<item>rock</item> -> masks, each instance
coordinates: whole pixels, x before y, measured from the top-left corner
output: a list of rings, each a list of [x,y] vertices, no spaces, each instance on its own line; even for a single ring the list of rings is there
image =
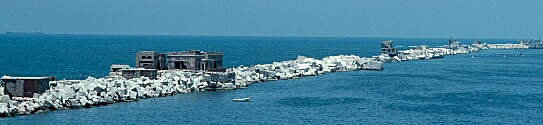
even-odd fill
[[[16,114],[18,112],[18,108],[14,106],[11,107],[7,110],[9,110],[8,114]]]
[[[88,101],[86,97],[81,97],[79,100],[79,101],[82,107],[83,106],[88,106],[89,105]]]
[[[42,103],[42,107],[48,108],[52,109],[51,108],[55,109],[54,108],[53,104],[54,106],[53,101],[53,100],[45,100],[43,104]]]
[[[22,102],[24,103],[20,103],[17,107],[17,111],[19,111],[16,113],[21,114],[27,114],[28,112],[26,108],[26,102]]]
[[[75,91],[79,91],[80,89],[81,87],[82,89],[82,85],[78,84],[73,84],[72,87],[74,90]]]
[[[1,87],[0,85],[0,96],[3,96],[4,94],[4,87]]]
[[[137,98],[138,93],[133,91],[129,91],[129,96],[130,100],[136,100]]]
[[[103,91],[99,93],[99,96],[104,97],[108,96],[107,95],[106,92]]]
[[[94,86],[94,91],[99,92],[103,92],[101,91],[105,90],[106,87],[103,85],[97,84],[95,88]]]
[[[140,87],[138,87],[136,89],[138,99],[139,98],[143,98],[141,99],[145,98],[145,94],[144,90]]]
[[[222,88],[236,88],[236,86],[234,84],[230,83],[223,83],[222,86]]]
[[[34,103],[30,102],[26,103],[25,107],[28,112],[31,113],[35,111],[35,108],[33,107]]]
[[[63,97],[63,99],[73,99],[75,95],[75,93],[73,89],[67,88],[66,91],[67,92],[62,95]]]
[[[95,81],[97,79],[91,76],[90,76],[86,79],[84,80],[89,81]]]
[[[182,79],[178,76],[175,76],[174,75],[173,80],[178,81]]]
[[[97,96],[93,96],[92,100],[89,102],[91,105],[98,105],[100,102],[100,98]]]
[[[182,85],[178,85],[177,87],[176,85],[176,89],[178,93],[186,93],[185,88],[186,87]]]
[[[112,97],[110,96],[106,96],[103,98],[105,102],[110,104],[113,103],[114,103],[114,101]]]
[[[73,108],[77,107],[81,107],[81,103],[80,105],[79,99],[70,99],[69,102],[69,107],[73,107]]]
[[[35,109],[38,109],[42,106],[38,103],[33,103],[32,102],[31,107]]]
[[[7,115],[9,112],[8,104],[6,103],[0,103],[0,115]]]

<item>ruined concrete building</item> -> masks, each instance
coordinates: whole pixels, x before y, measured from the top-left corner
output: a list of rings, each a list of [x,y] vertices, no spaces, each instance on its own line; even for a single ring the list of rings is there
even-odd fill
[[[132,68],[128,65],[118,64],[112,64],[110,68],[109,75],[110,76],[122,76],[122,70],[124,69],[128,69]]]
[[[171,70],[182,70],[201,71],[224,72],[225,70],[223,67],[223,53],[217,52],[204,52],[197,50],[192,50],[188,51],[176,52],[171,52],[167,54],[168,65],[168,69]]]
[[[166,54],[162,54],[154,51],[142,51],[136,54],[137,58],[136,59],[136,68],[154,69],[161,70],[178,70],[199,71],[203,71],[222,72],[226,70],[223,67],[223,53],[217,52],[205,52],[197,50],[191,50],[189,51],[175,52],[171,52]]]
[[[128,69],[122,69],[121,72],[122,72],[121,75],[123,77],[126,79],[139,78],[143,76],[144,77],[148,77],[150,79],[156,79],[158,74],[157,69],[153,69],[137,68],[130,68]]]
[[[387,41],[382,41],[381,44],[381,52],[382,54],[386,54],[390,56],[391,57],[393,57],[397,55],[398,53],[397,49],[396,48],[392,46],[393,41],[391,40],[385,40]]]
[[[15,77],[5,76],[1,78],[1,86],[6,88],[5,89],[5,94],[7,94],[12,97],[33,97],[34,93],[41,94],[43,93],[50,88],[50,86],[49,81],[54,80],[55,80],[55,77]]]
[[[176,70],[199,71],[222,72],[227,71],[223,67],[223,53],[217,52],[205,52],[197,50],[189,50],[191,51],[172,52],[165,54],[154,51],[141,51],[136,54],[136,68],[132,68],[127,65],[115,64],[111,65],[110,70],[109,76],[121,76],[127,79],[135,78],[144,76],[153,79],[157,77],[158,70]]]
[[[189,50],[191,51],[172,52],[165,54],[154,51],[141,51],[136,54],[136,68],[132,68],[128,65],[116,64],[111,65],[110,70],[109,76],[115,77],[116,76],[121,76],[127,79],[142,77],[147,77],[152,79],[156,79],[158,70],[175,70],[198,71],[220,72],[224,72],[227,70],[223,66],[223,53],[217,52],[205,52],[197,50]]]
[[[126,79],[138,78],[144,76],[142,77],[147,77],[151,79],[156,79],[158,72],[158,70],[156,69],[135,68],[130,67],[129,65],[113,64],[112,66],[111,64],[109,75],[111,77],[123,77]]]
[[[165,70],[167,69],[166,58],[165,54],[162,54],[155,51],[142,51],[136,54],[136,68],[154,69],[161,70]]]

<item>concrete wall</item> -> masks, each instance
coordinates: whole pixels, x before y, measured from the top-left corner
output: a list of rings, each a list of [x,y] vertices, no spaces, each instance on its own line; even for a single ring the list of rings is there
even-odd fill
[[[157,77],[157,70],[155,69],[150,70],[150,69],[141,70],[135,69],[129,69],[127,70],[122,70],[122,75],[125,79],[129,79],[143,77],[141,76],[147,77],[151,79],[156,79]]]
[[[168,69],[173,70],[177,69],[184,70],[200,70],[201,59],[203,58],[203,55],[178,55],[174,56],[168,56]]]
[[[212,61],[208,63],[212,63],[208,69],[211,71],[215,71],[218,70],[223,69],[223,55],[221,54],[209,54],[208,56],[207,54],[207,59],[212,60]]]
[[[166,69],[166,59],[165,54],[161,54],[157,52],[153,51],[142,51],[136,54],[136,68],[156,69],[160,70],[162,69]]]
[[[183,70],[204,71],[220,71],[222,72],[226,70],[223,67],[223,55],[222,53],[212,52],[206,53],[208,52],[203,52],[195,50],[191,50],[193,51],[176,52],[168,53],[167,57],[168,63],[168,69],[171,70]]]
[[[49,81],[50,80],[40,79],[35,79],[17,80],[13,80],[9,79],[11,80],[2,80],[5,84],[6,88],[5,89],[5,93],[13,97],[31,97],[36,93],[41,94],[43,93],[50,88]]]

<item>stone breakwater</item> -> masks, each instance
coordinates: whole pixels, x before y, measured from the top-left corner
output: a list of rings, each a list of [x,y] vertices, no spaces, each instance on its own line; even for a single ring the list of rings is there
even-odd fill
[[[53,81],[49,90],[42,94],[36,94],[31,98],[15,98],[11,99],[8,95],[0,95],[0,116],[4,117],[8,116],[25,115],[47,111],[90,107],[111,104],[117,102],[136,101],[140,99],[168,96],[200,91],[221,90],[225,90],[243,88],[251,84],[271,80],[284,80],[307,76],[313,76],[331,72],[346,71],[369,70],[383,70],[383,62],[394,62],[427,59],[441,58],[445,55],[450,55],[463,54],[477,52],[481,49],[523,49],[528,48],[524,45],[518,44],[489,44],[483,43],[455,48],[430,48],[426,46],[420,46],[415,49],[401,51],[396,55],[392,56],[384,54],[370,58],[362,58],[358,56],[350,55],[331,56],[320,59],[308,58],[300,55],[296,60],[277,62],[270,64],[260,64],[248,67],[242,66],[229,69],[225,72],[189,72],[173,70],[163,70],[159,71],[157,79],[151,79],[144,77],[129,79],[125,79],[121,77],[115,77],[97,78],[89,77],[84,80],[67,80]],[[0,88],[0,94],[3,94],[4,88]]]
[[[522,44],[513,44],[509,43],[507,44],[488,44],[486,47],[490,49],[528,49],[529,47],[528,45]]]
[[[431,48],[425,45],[419,46],[415,48],[410,49],[401,51],[399,51],[397,55],[393,56],[385,55],[387,54],[382,54],[378,56],[374,56],[377,60],[387,62],[399,62],[403,61],[422,60],[441,58],[447,55],[467,54],[468,53],[479,52],[480,50],[495,49],[528,49],[528,45],[518,44],[510,44],[512,43],[504,44],[489,44],[484,43],[480,44],[473,44],[470,46],[464,46],[452,49],[451,48],[441,47]]]
[[[242,66],[230,69],[226,72],[188,72],[172,70],[167,70],[159,71],[157,79],[150,79],[145,77],[129,79],[125,79],[121,77],[115,77],[97,78],[89,77],[84,80],[68,80],[52,81],[50,89],[42,94],[36,94],[31,98],[11,98],[7,95],[0,95],[0,116],[4,117],[8,116],[25,115],[56,110],[87,108],[119,102],[134,101],[141,99],[168,96],[193,92],[214,90],[243,88],[253,83],[271,80],[282,80],[300,77],[324,74],[329,72],[344,71],[369,70],[381,70],[384,63],[371,58],[363,58],[351,55],[349,56],[342,55],[340,56],[332,56],[321,59],[317,59],[300,56],[295,60],[276,62],[269,64],[261,64],[248,67]]]

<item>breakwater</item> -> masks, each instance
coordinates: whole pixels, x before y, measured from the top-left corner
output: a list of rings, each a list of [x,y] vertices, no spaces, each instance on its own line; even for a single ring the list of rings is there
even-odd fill
[[[233,89],[268,80],[289,79],[299,77],[324,74],[329,72],[340,71],[353,71],[365,69],[372,69],[371,65],[376,66],[383,63],[374,58],[362,58],[355,56],[334,56],[321,59],[317,59],[302,57],[294,60],[264,64],[247,67],[237,67],[228,70],[235,73],[234,77],[230,79],[220,80],[214,80],[217,82],[207,82],[214,81],[213,77],[223,75],[229,74],[216,74],[216,75],[200,72],[160,71],[158,79],[154,80],[143,78],[137,78],[128,80],[121,78],[94,78],[90,77],[85,80],[75,81],[55,81],[53,87],[45,93],[40,95],[36,94],[34,98],[28,99],[6,99],[2,95],[2,102],[9,101],[0,106],[0,108],[8,110],[9,114],[4,114],[11,116],[19,114],[29,114],[53,110],[87,107],[125,101],[134,101],[140,99],[167,96],[178,94],[200,91],[204,91],[211,86],[215,86],[215,88]],[[429,50],[422,52],[433,53]]]
[[[276,62],[269,64],[261,64],[249,67],[242,66],[230,69],[226,72],[190,72],[171,70],[166,70],[160,71],[157,79],[151,79],[144,77],[129,79],[125,79],[122,77],[115,77],[97,78],[89,77],[84,80],[66,80],[52,81],[50,89],[42,94],[36,94],[31,98],[16,98],[10,99],[8,95],[0,95],[0,116],[8,116],[25,115],[47,111],[89,107],[109,104],[117,102],[134,101],[141,99],[168,96],[193,92],[221,89],[234,89],[247,86],[253,83],[271,80],[281,80],[307,76],[312,76],[330,72],[343,71],[353,71],[366,69],[381,70],[383,63],[370,58],[363,58],[356,56],[343,56],[332,56],[321,59],[317,59],[300,56],[295,60]]]

